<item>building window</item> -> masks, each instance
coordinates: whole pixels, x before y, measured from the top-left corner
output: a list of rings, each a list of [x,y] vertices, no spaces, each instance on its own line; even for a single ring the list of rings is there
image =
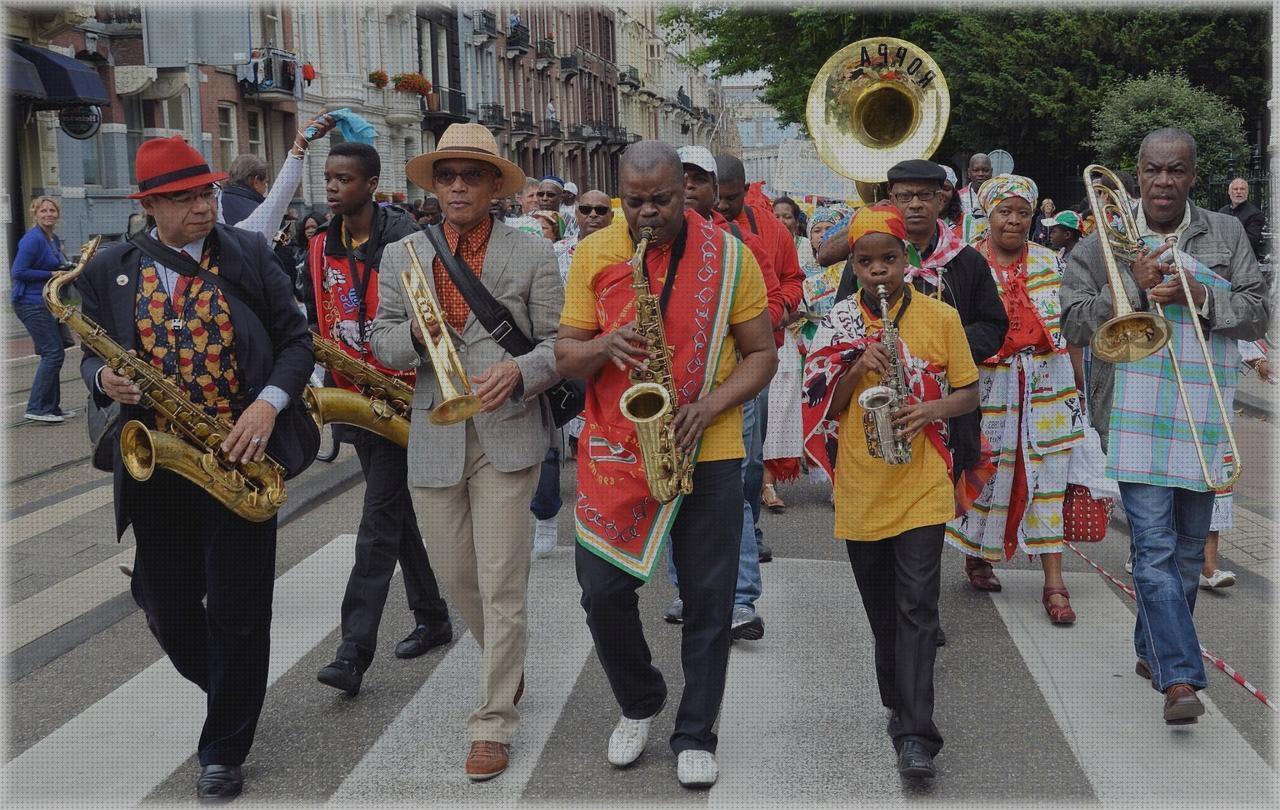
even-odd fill
[[[263,138],[262,115],[261,111],[249,109],[246,113],[246,118],[248,137],[248,152],[265,160],[266,155]]]
[[[228,168],[237,156],[235,108],[233,105],[218,105],[218,145],[220,160],[220,168],[224,171]]]
[[[83,166],[83,185],[104,185],[102,176],[101,143],[102,138],[98,135],[80,143],[82,152]]]
[[[262,36],[261,45],[276,47],[283,47],[283,42],[279,36],[280,28],[280,7],[267,5],[260,9],[260,28]]]
[[[136,177],[136,154],[143,141],[144,120],[143,109],[143,103],[138,95],[128,95],[121,97],[126,127],[126,138],[129,168],[129,177]]]
[[[185,121],[185,101],[184,94],[180,93],[168,99],[165,101],[166,113],[166,124],[167,128],[181,133],[185,133],[186,126]]]

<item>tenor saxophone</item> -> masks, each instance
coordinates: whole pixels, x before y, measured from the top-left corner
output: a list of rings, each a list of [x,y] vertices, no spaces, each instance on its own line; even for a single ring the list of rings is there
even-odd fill
[[[876,289],[879,298],[883,324],[882,343],[890,357],[890,365],[880,385],[869,388],[860,395],[858,402],[863,411],[863,425],[869,453],[872,458],[881,458],[889,465],[909,464],[913,456],[911,442],[897,435],[892,423],[894,413],[908,401],[908,391],[901,359],[900,340],[897,328],[890,318],[886,287],[879,284]]]
[[[108,336],[105,329],[83,314],[80,308],[61,302],[61,289],[75,280],[82,272],[101,242],[100,236],[87,241],[75,266],[67,272],[56,274],[42,289],[43,300],[50,312],[80,337],[84,345],[105,361],[107,367],[135,383],[142,391],[141,404],[166,419],[166,431],[148,429],[141,421],[131,420],[121,428],[120,445],[123,466],[136,481],[147,481],[157,467],[170,470],[199,486],[232,512],[254,523],[269,520],[286,501],[285,469],[268,455],[261,461],[229,462],[219,448],[233,426],[228,420],[211,416],[190,400],[186,393],[144,359],[137,357]]]
[[[672,353],[666,341],[659,299],[652,293],[644,267],[644,257],[653,228],[641,228],[639,244],[630,262],[632,269],[632,287],[635,294],[635,327],[656,355],[649,360],[646,367],[630,372],[631,385],[624,391],[620,400],[621,413],[634,424],[650,492],[659,503],[668,503],[679,495],[692,493],[693,455],[677,449],[672,427],[677,408],[678,394],[674,381]]]
[[[360,393],[336,387],[307,388],[303,395],[308,412],[319,427],[329,423],[342,423],[366,429],[404,448],[408,446],[413,387],[403,380],[384,373],[370,365],[350,357],[338,344],[312,332],[313,349],[317,362],[352,382]]]

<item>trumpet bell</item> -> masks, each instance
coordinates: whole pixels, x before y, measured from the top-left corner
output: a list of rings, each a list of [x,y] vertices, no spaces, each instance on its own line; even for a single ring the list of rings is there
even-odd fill
[[[807,100],[806,122],[820,159],[839,174],[860,182],[859,193],[863,193],[864,185],[886,182],[888,169],[900,161],[931,156],[945,135],[950,111],[949,93],[944,75],[933,57],[912,43],[892,37],[873,37],[852,43],[833,54],[814,77]]]
[[[1096,332],[1090,342],[1092,352],[1099,358],[1110,363],[1125,363],[1140,360],[1161,350],[1169,341],[1172,333],[1171,326],[1168,320],[1154,313],[1135,311],[1108,319]]]
[[[481,400],[477,395],[464,394],[446,400],[432,410],[428,418],[431,423],[438,426],[450,425],[465,421],[475,415],[481,407]]]

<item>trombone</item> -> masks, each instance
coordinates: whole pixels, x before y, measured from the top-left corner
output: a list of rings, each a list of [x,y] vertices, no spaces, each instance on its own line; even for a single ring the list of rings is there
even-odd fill
[[[405,242],[412,270],[400,274],[409,305],[422,333],[428,355],[441,390],[442,402],[432,410],[428,419],[432,424],[444,426],[462,422],[474,415],[480,409],[481,399],[472,393],[470,383],[447,330],[445,320],[437,302],[429,287],[421,264],[411,243]],[[439,338],[432,338],[431,327],[439,329]]]
[[[1110,169],[1092,163],[1083,171],[1084,184],[1099,235],[1099,242],[1113,298],[1113,316],[1098,329],[1089,343],[1093,353],[1107,362],[1122,363],[1140,360],[1167,347],[1182,404],[1205,483],[1210,489],[1220,492],[1229,490],[1240,477],[1243,467],[1230,419],[1212,363],[1212,357],[1197,315],[1193,313],[1190,320],[1204,359],[1218,410],[1226,432],[1233,461],[1231,471],[1223,481],[1216,483],[1207,462],[1175,348],[1169,344],[1173,327],[1158,302],[1153,302],[1155,312],[1136,312],[1128,299],[1116,259],[1131,263],[1144,249],[1133,212],[1133,202],[1124,191],[1120,180]],[[1189,306],[1193,299],[1190,285],[1179,258],[1176,234],[1164,239],[1170,247],[1169,255]]]

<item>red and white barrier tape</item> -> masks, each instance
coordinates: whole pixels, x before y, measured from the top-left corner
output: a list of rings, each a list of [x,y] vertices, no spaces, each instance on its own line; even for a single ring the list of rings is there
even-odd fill
[[[1222,659],[1200,645],[1201,656],[1208,661],[1255,697],[1266,706],[1274,711],[1280,712],[1279,708],[1262,692]],[[1136,594],[1132,587],[1111,574],[1084,554],[1072,542],[1066,542],[1067,546],[1078,556],[1097,571],[1103,577],[1117,586],[1132,598],[1136,600]]]

